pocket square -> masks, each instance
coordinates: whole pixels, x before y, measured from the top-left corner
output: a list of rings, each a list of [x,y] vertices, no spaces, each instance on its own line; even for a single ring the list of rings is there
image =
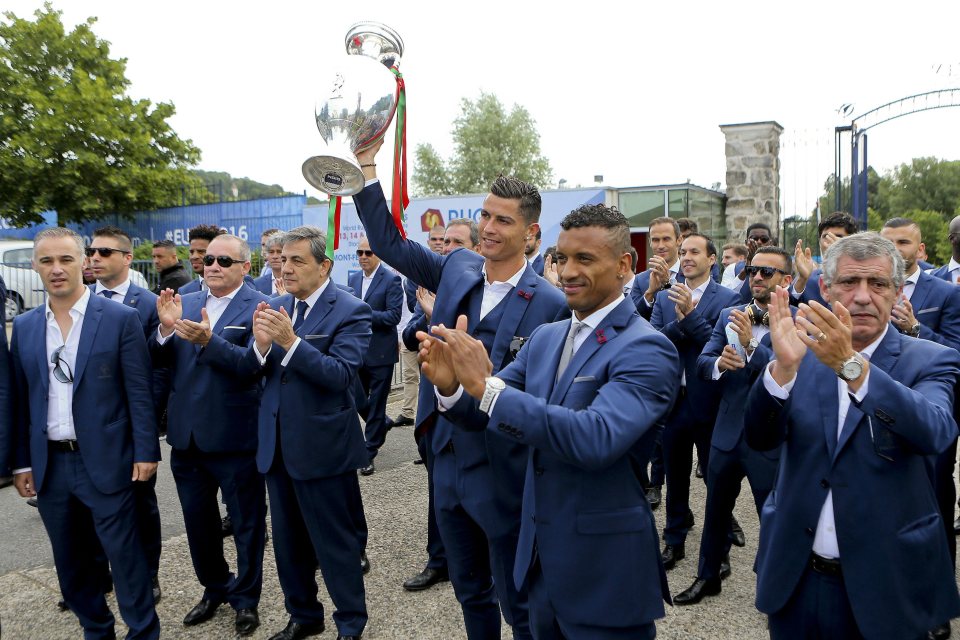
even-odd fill
[[[321,339],[329,337],[329,334],[310,334],[303,337],[306,339]]]
[[[921,314],[935,312],[940,310],[940,307],[934,307],[932,308],[928,308],[917,311],[915,315],[919,315]]]
[[[229,329],[234,329],[245,330],[248,328],[244,326],[226,326],[222,329],[226,330]]]
[[[595,381],[597,377],[593,376],[582,376],[574,378],[573,383],[582,382]]]

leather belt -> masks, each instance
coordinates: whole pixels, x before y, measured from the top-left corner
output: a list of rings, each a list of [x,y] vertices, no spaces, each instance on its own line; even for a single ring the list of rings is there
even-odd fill
[[[77,440],[48,440],[48,449],[53,451],[68,452],[79,452],[79,445]]]
[[[815,553],[811,553],[809,564],[810,568],[816,572],[824,575],[842,577],[842,569],[840,560],[822,557]]]

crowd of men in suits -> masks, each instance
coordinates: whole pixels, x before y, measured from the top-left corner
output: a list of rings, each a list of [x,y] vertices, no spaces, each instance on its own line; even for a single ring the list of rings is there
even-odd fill
[[[908,219],[889,219],[880,233],[862,232],[848,214],[831,214],[818,227],[822,263],[800,242],[788,252],[764,223],[749,225],[745,244],[718,247],[691,222],[659,217],[649,224],[649,267],[638,273],[627,220],[616,208],[586,204],[564,217],[557,245],[540,256],[540,196],[535,187],[502,175],[491,186],[477,223],[463,218],[431,231],[428,247],[407,239],[395,225],[377,178],[374,146],[359,155],[367,183],[354,200],[366,234],[356,249],[360,268],[343,287],[333,284],[324,231],[307,225],[261,238],[265,269],[252,278],[250,246],[240,238],[203,224],[189,231],[191,277],[169,243],[157,242],[152,253],[161,282],[155,294],[130,283],[131,239],[115,226],[96,230],[89,245],[67,228],[48,228],[35,237],[34,263],[47,291],[47,304],[15,319],[11,345],[0,331],[0,473],[11,471],[19,494],[35,498],[52,546],[65,607],[74,612],[89,639],[114,637],[114,620],[103,594],[113,587],[131,638],[158,638],[160,525],[155,488],[162,421],[201,600],[182,619],[187,627],[206,623],[223,603],[233,607],[239,636],[258,629],[268,502],[277,571],[290,621],[273,640],[313,637],[326,629],[315,570],[331,595],[338,638],[360,638],[366,625],[367,528],[358,475],[370,475],[391,426],[412,423],[428,479],[427,563],[402,586],[413,592],[450,580],[470,639],[500,638],[503,619],[517,639],[653,638],[665,603],[692,605],[720,593],[730,571],[729,547],[746,543],[732,512],[746,477],[760,523],[756,602],[774,638],[943,638],[960,607],[954,572],[955,391],[960,363],[960,216],[949,227],[955,256],[940,270],[925,264],[920,228]],[[688,496],[696,467],[707,485],[695,581],[671,598],[666,574],[686,558],[686,541],[697,519]],[[393,368],[403,359],[405,404],[394,421],[385,414]],[[225,560],[220,503],[225,505],[237,552],[235,573]],[[652,511],[663,501],[666,513],[662,548]],[[83,284],[85,263],[96,282]]]

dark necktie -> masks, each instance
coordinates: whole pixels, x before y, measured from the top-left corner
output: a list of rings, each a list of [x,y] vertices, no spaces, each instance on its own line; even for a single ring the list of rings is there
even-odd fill
[[[104,290],[100,292],[102,296],[107,298],[108,299],[112,299],[113,295],[117,295],[117,292],[112,290]]]
[[[303,324],[308,307],[307,301],[299,301],[297,304],[297,317],[293,325],[294,332],[297,332],[302,325]]]

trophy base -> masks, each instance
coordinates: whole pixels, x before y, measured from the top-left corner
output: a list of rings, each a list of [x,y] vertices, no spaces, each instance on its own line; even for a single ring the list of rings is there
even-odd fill
[[[321,156],[310,157],[302,164],[302,173],[309,184],[319,190],[331,196],[351,196],[360,192],[364,188],[365,180],[359,164],[354,161],[335,156]]]

